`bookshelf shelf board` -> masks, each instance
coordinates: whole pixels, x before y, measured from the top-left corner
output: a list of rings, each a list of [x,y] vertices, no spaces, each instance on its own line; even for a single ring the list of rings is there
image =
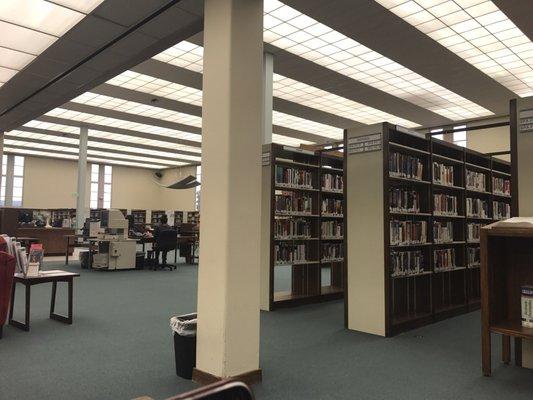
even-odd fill
[[[466,267],[455,267],[451,268],[448,268],[444,269],[434,270],[434,274],[446,273],[451,272],[463,271],[466,270]]]
[[[478,269],[480,268],[480,264],[472,264],[467,267],[469,269]]]
[[[390,141],[389,143],[390,147],[403,150],[414,152],[420,154],[427,155],[431,154],[427,151],[408,146],[397,143]]]
[[[331,167],[327,166],[322,166],[321,168],[321,172],[326,173],[329,171],[333,172],[337,172],[342,173],[344,172],[344,170],[340,168]]]
[[[300,295],[294,294],[291,292],[275,292],[274,295],[274,301],[276,302],[280,302],[298,299],[303,299],[311,296],[307,295]]]
[[[505,335],[516,337],[524,339],[533,339],[533,328],[529,328],[521,326],[521,319],[515,320],[504,320],[496,322],[491,323],[490,331],[494,333],[499,333]]]
[[[316,214],[302,213],[295,212],[285,213],[276,212],[275,215],[277,217],[283,217],[287,218],[296,217],[317,217],[320,216]]]
[[[444,161],[458,165],[463,165],[463,161],[448,157],[444,156],[439,154],[433,153],[433,158],[443,161]]]
[[[465,189],[465,188],[461,186],[449,185],[443,184],[433,181],[433,186],[438,188],[439,189],[446,189],[458,191],[464,191]]]
[[[427,243],[422,243],[404,244],[396,244],[398,245],[391,244],[390,247],[393,248],[398,248],[417,247],[430,246],[433,244],[429,242]]]
[[[470,245],[478,245],[480,244],[480,240],[479,239],[477,240],[467,240],[467,244]]]
[[[485,217],[471,216],[467,216],[468,221],[469,220],[484,221],[493,221],[493,219],[491,218]]]
[[[344,237],[321,237],[321,240],[326,241],[343,241],[344,239]]]
[[[490,172],[491,172],[491,170],[490,168],[466,162],[465,164],[467,168],[471,168],[483,171]]]
[[[276,183],[275,188],[277,190],[297,191],[299,191],[318,192],[318,189],[312,188],[303,187],[294,185],[291,185]]]
[[[511,177],[511,174],[509,173],[504,172],[493,169],[492,168],[492,173],[498,175],[505,177]]]
[[[447,214],[433,213],[433,217],[438,218],[444,218],[459,219],[463,219],[466,217],[463,215],[451,215]]]
[[[399,176],[389,175],[389,178],[394,181],[403,182],[407,182],[411,184],[429,185],[432,184],[428,181],[410,178],[398,177]]]
[[[277,237],[273,240],[278,241],[311,241],[318,240],[318,238],[308,237],[309,238],[299,237]]]
[[[343,214],[334,214],[322,213],[321,216],[323,218],[337,218],[341,219],[345,217],[344,216]]]
[[[308,265],[319,264],[319,261],[295,261],[291,262],[285,261],[277,261],[273,264],[276,266],[283,266],[302,265]]]
[[[325,193],[332,194],[336,194],[343,195],[343,193],[344,193],[342,189],[328,189],[322,188],[321,191]]]
[[[397,275],[391,275],[392,280],[393,279],[412,278],[421,277],[431,275],[434,273],[431,271],[424,271],[422,272],[413,274]]]
[[[445,306],[437,307],[435,309],[435,313],[436,315],[441,314],[453,312],[453,311],[466,310],[467,307],[466,304],[460,303],[456,303],[458,304],[450,304]]]
[[[280,164],[297,166],[301,167],[308,168],[318,169],[319,167],[320,166],[306,163],[298,162],[286,159],[276,158],[275,160],[275,164]]]
[[[412,322],[423,319],[428,318],[432,316],[432,312],[417,312],[419,313],[414,313],[399,315],[394,316],[392,319],[392,324],[395,325],[400,325],[405,323]]]
[[[456,245],[462,245],[466,243],[465,241],[453,241],[449,242],[434,242],[433,244],[436,246]]]
[[[493,192],[492,195],[496,197],[499,197],[505,199],[511,199],[511,195],[506,194],[502,194]]]
[[[337,258],[333,259],[321,259],[320,263],[329,263],[344,262],[344,258]]]
[[[489,195],[491,195],[491,193],[487,191],[483,191],[471,188],[466,188],[467,192],[478,194]]]
[[[321,289],[321,294],[323,295],[332,294],[343,293],[343,288],[338,287],[329,285],[331,286],[322,286]]]
[[[406,212],[394,211],[390,211],[388,212],[392,215],[405,216],[411,216],[426,217],[430,217],[433,215],[430,213],[416,213]]]

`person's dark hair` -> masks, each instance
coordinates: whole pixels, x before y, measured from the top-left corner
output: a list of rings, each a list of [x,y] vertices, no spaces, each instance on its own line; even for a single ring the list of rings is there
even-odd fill
[[[163,224],[167,224],[168,222],[168,218],[166,214],[163,214],[160,218],[160,223]]]

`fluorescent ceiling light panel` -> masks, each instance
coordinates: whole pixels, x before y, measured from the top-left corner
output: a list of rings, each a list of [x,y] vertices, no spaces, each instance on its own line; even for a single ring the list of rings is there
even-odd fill
[[[358,122],[366,124],[371,124],[380,123],[386,121],[395,124],[410,128],[419,126],[419,124],[393,115],[337,95],[278,74],[274,74],[273,91],[274,96],[280,98],[326,112]]]
[[[264,41],[329,69],[417,105],[453,120],[458,120],[492,115],[492,112],[433,82],[373,50],[284,4],[276,0],[264,0]]]
[[[302,144],[315,144],[312,142],[300,139],[289,137],[282,135],[272,133],[272,140],[274,143],[296,147],[300,146]]]
[[[21,70],[69,30],[104,0],[60,0],[56,1],[36,0],[0,0],[0,67],[8,67],[17,72]],[[0,77],[0,84],[7,82],[4,78]]]
[[[158,107],[151,106],[135,102],[89,92],[87,92],[71,100],[73,102],[123,112],[136,115],[189,125],[197,127],[201,127],[201,117],[174,111]]]
[[[194,44],[186,41],[183,41],[179,43],[153,57],[154,59],[191,70],[198,72],[203,72],[203,47]]]
[[[533,43],[491,0],[376,0],[376,1],[474,66],[510,90],[522,97],[533,96]]]
[[[293,129],[318,135],[335,140],[339,140],[343,138],[343,129],[320,123],[308,120],[295,116],[276,111],[273,111],[273,124]]]

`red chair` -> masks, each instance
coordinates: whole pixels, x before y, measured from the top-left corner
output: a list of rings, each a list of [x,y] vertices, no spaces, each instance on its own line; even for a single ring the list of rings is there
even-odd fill
[[[2,337],[2,330],[7,318],[10,303],[13,284],[15,268],[15,257],[4,252],[0,252],[0,340]]]

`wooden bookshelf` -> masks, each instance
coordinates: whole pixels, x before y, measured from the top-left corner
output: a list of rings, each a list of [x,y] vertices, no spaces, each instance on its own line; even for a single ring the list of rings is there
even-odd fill
[[[346,279],[348,283],[347,303],[346,323],[349,328],[385,336],[389,336],[478,308],[480,304],[479,234],[481,227],[494,221],[493,200],[510,205],[511,196],[496,196],[493,192],[493,177],[500,177],[510,180],[510,165],[504,161],[440,140],[386,123],[346,131],[347,222],[345,246],[348,250]],[[359,144],[377,134],[379,146],[366,152]],[[382,228],[369,226],[377,220],[383,220]],[[372,316],[367,315],[370,311],[361,309],[362,304],[374,311]],[[376,308],[367,306],[370,300]],[[370,202],[384,204],[379,206]]]
[[[187,211],[187,223],[194,224],[196,225],[200,223],[200,215],[199,211]]]
[[[268,225],[269,229],[262,236],[262,309],[267,310],[341,298],[343,294],[344,245],[342,233],[344,228],[343,171],[343,158],[337,151],[308,150],[273,144],[264,146],[263,151],[263,225]],[[325,227],[331,228],[326,232]]]
[[[160,222],[161,217],[164,215],[166,215],[166,211],[162,210],[152,210],[151,215],[151,225],[153,226],[157,226]]]
[[[131,210],[131,214],[133,217],[133,221],[134,225],[139,226],[145,226],[147,222],[146,219],[147,212],[144,210],[134,209],[136,210]]]
[[[177,227],[181,225],[184,221],[183,216],[184,216],[184,212],[182,211],[174,211],[174,227]]]

